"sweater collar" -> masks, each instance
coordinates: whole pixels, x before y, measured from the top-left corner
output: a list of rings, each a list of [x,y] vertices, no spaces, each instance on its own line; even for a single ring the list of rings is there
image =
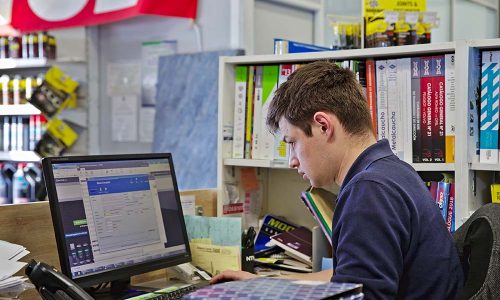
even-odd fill
[[[341,191],[348,184],[355,175],[362,171],[367,169],[372,163],[380,159],[393,155],[393,153],[390,148],[389,143],[387,139],[383,139],[370,146],[361,153],[354,162],[347,173],[346,177],[345,177],[340,189]]]

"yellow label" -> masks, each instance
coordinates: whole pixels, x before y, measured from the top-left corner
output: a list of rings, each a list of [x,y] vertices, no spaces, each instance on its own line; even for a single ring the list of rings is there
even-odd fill
[[[382,19],[378,19],[366,24],[366,35],[371,35],[377,33],[385,32],[387,29],[387,23]]]
[[[51,135],[52,135],[61,141],[67,147],[71,146],[76,140],[78,138],[78,134],[67,124],[63,121],[59,119],[55,118],[53,118],[53,119],[49,121],[47,125],[47,129]]]
[[[403,21],[399,21],[401,22],[396,23],[395,28],[395,32],[409,32],[410,30],[410,25],[407,23]]]
[[[52,66],[47,72],[45,76],[45,80],[52,86],[60,90],[69,94],[75,92],[79,85],[78,83],[69,76],[65,74],[62,70],[55,66]]]
[[[426,11],[426,0],[411,0],[413,1],[405,0],[364,0],[364,10],[363,8],[364,17],[372,17],[384,11],[416,11],[421,12]]]
[[[491,194],[492,202],[495,203],[500,203],[500,184],[492,184],[491,187]]]

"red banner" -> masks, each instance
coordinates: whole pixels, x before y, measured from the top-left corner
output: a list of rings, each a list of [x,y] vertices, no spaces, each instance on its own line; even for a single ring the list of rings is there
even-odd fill
[[[11,25],[22,32],[37,31],[60,28],[94,25],[112,22],[144,14],[178,17],[195,19],[197,10],[197,0],[70,0],[16,0],[12,2],[12,10]]]

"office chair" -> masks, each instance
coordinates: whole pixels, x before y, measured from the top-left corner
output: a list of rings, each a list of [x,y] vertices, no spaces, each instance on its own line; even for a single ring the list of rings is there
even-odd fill
[[[500,204],[494,203],[490,203],[478,209],[453,235],[454,241],[458,251],[464,273],[465,282],[462,290],[456,299],[500,299]]]

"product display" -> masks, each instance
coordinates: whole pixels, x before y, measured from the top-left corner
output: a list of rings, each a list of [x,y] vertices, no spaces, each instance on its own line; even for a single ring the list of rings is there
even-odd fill
[[[56,115],[66,107],[71,106],[75,106],[76,98],[76,91],[79,85],[79,84],[57,67],[53,66],[47,72],[41,85],[36,88],[32,96],[28,101],[40,110],[43,114],[50,118]]]
[[[56,59],[56,40],[54,36],[49,34],[46,32],[34,32],[32,33],[26,33],[19,36],[0,36],[0,59],[10,58],[19,59],[36,59],[41,58],[52,59]]]
[[[76,125],[70,126],[68,123],[56,118],[54,118],[47,123],[46,130],[41,139],[36,146],[35,151],[43,157],[48,156],[59,156],[76,141],[78,137],[78,133],[73,129]]]

